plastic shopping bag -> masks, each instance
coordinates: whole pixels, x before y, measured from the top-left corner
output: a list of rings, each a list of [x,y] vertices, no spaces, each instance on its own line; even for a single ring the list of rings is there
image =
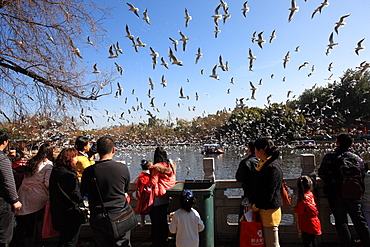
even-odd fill
[[[61,235],[60,234],[59,232],[53,229],[52,221],[51,216],[50,207],[50,203],[47,203],[45,207],[44,217],[42,231],[42,237],[43,239],[47,238],[51,238],[57,236]]]

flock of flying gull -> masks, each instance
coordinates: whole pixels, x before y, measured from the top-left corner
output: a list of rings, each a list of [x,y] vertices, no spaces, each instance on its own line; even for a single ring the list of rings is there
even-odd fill
[[[168,48],[168,60],[163,56],[160,57],[158,52],[149,46],[152,63],[152,68],[156,69],[157,64],[163,66],[168,70],[170,65],[184,66],[183,62],[175,55],[181,42],[181,51],[185,53],[187,44],[190,39],[182,31],[178,31],[180,37],[178,41],[172,37],[168,37],[172,46]],[[224,25],[231,16],[228,5],[224,0],[220,0],[220,2],[215,8],[214,13],[211,17],[215,26],[214,38],[218,38],[220,32],[219,25],[220,20]],[[134,111],[144,110],[150,118],[155,118],[153,111],[161,112],[156,106],[155,99],[151,93],[155,87],[153,80],[149,76],[149,89],[147,95],[149,97],[151,110],[145,110],[142,102],[136,97],[138,105],[126,110],[129,115]],[[339,29],[346,25],[345,20],[351,14],[347,14],[340,17],[338,22],[335,23],[334,30],[329,36],[329,41],[326,51],[327,57],[338,43],[334,41],[334,35],[339,35]],[[133,36],[127,23],[125,26],[126,37],[131,41],[132,46],[136,53],[139,53],[140,49],[145,49],[148,45],[142,41],[139,36]],[[219,61],[212,68],[212,72],[209,77],[220,80],[217,69],[224,71],[229,71],[229,61],[223,61],[223,57],[220,54]],[[126,3],[128,7],[128,11],[132,12],[135,16],[145,21],[147,25],[151,26],[151,22],[147,8],[143,12],[140,17],[139,9],[132,4]],[[263,46],[267,43],[263,36],[265,31],[255,32],[252,33],[251,42],[257,44],[259,49],[263,50]],[[236,106],[242,107],[245,106],[244,100],[255,100],[255,94],[258,89],[250,80],[251,97],[247,98],[242,98],[236,99]],[[123,52],[117,41],[115,44],[110,45],[108,58],[116,58]],[[292,21],[295,13],[299,10],[295,0],[291,0],[291,6],[289,9],[288,22]],[[317,14],[321,14],[324,8],[329,6],[328,0],[325,0],[312,12],[311,19]],[[249,70],[253,72],[254,63],[257,59],[250,47],[248,50]],[[125,110],[118,117],[116,114],[110,115],[108,110],[105,111],[109,121],[118,119],[129,121],[125,115]],[[192,17],[187,8],[184,9],[185,28],[189,27]],[[94,123],[93,117],[87,114],[82,110],[80,116],[85,123]],[[360,55],[361,50],[366,49],[362,44],[365,38],[361,38],[354,50],[355,55]],[[241,13],[245,19],[249,10],[248,1],[245,1],[240,7]],[[285,69],[291,58],[289,50],[282,60],[282,67]],[[119,82],[117,82],[117,89],[114,97],[118,98],[122,96],[123,89]],[[195,55],[195,63],[196,65],[203,56],[200,46]],[[179,93],[179,99],[189,99],[190,97],[184,94],[184,89],[180,86]],[[370,64],[365,61],[360,64],[360,68],[364,73],[370,66]],[[122,75],[124,70],[117,62],[113,62],[119,74]],[[271,43],[277,37],[274,29],[269,37],[268,43]],[[163,74],[160,83],[163,87],[167,87],[167,82]],[[97,62],[93,66],[93,73],[101,73],[98,67]],[[304,61],[297,69],[300,70],[307,67],[309,63]],[[310,77],[315,70],[315,66],[311,65],[311,72],[306,76]],[[333,61],[328,66],[328,72],[333,68]],[[300,52],[300,46],[296,46],[294,52]],[[195,111],[196,107],[188,107],[188,111]],[[195,99],[199,100],[199,94],[195,92]],[[234,77],[231,77],[230,83],[234,85]],[[88,36],[87,44],[93,44]],[[205,74],[203,67],[200,71],[201,75]],[[293,91],[288,91],[287,96],[288,98]],[[262,79],[260,79],[258,85],[262,86]],[[271,95],[269,95],[266,100],[270,102]],[[331,80],[332,74],[325,80]],[[230,95],[230,87],[226,92]],[[281,81],[286,82],[285,76]],[[274,78],[274,74],[271,74],[270,78]],[[129,100],[125,97],[125,104]],[[135,89],[130,93],[135,94]],[[178,103],[179,108],[182,104]]]

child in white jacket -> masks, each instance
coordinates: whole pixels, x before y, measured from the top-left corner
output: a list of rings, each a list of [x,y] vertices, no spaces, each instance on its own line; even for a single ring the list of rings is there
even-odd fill
[[[171,222],[169,226],[169,231],[174,234],[176,233],[176,247],[199,247],[199,232],[203,231],[205,227],[203,222],[201,219],[199,214],[193,207],[195,200],[193,193],[189,190],[184,190],[179,197],[180,208],[173,214]]]

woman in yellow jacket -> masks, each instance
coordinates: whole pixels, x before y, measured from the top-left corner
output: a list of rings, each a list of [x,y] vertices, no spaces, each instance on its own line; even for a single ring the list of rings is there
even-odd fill
[[[80,182],[81,180],[82,174],[85,168],[89,166],[94,164],[93,157],[89,157],[88,153],[90,150],[90,143],[88,138],[84,136],[78,136],[75,143],[75,148],[77,149],[78,153],[76,167],[77,176]]]

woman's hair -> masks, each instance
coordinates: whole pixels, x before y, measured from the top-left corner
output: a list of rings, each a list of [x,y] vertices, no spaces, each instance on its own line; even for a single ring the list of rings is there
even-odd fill
[[[271,139],[265,138],[258,138],[254,143],[255,149],[258,150],[264,150],[267,156],[272,156],[271,160],[275,160],[279,156],[280,152],[278,148],[276,147]]]
[[[75,143],[75,147],[77,150],[78,151],[83,151],[85,146],[87,146],[89,142],[89,138],[84,136],[78,136]]]
[[[170,163],[169,159],[167,158],[167,154],[163,147],[157,147],[154,153],[154,158],[153,162],[154,164],[162,162]]]
[[[298,202],[304,199],[304,194],[308,191],[312,189],[313,183],[310,177],[304,175],[300,177],[297,182],[298,194]]]
[[[51,144],[51,143],[48,142],[41,145],[36,155],[29,160],[26,164],[25,171],[25,177],[31,177],[35,174],[38,169],[40,164],[46,159],[47,159],[53,162],[54,158],[53,154],[54,148]]]
[[[75,172],[76,170],[74,166],[72,164],[72,159],[78,155],[78,153],[76,149],[74,148],[64,148],[57,157],[54,163],[55,167],[66,167],[68,170],[73,171]]]
[[[183,190],[179,197],[179,201],[180,207],[188,212],[190,212],[195,202],[195,198],[192,191],[188,190]]]

